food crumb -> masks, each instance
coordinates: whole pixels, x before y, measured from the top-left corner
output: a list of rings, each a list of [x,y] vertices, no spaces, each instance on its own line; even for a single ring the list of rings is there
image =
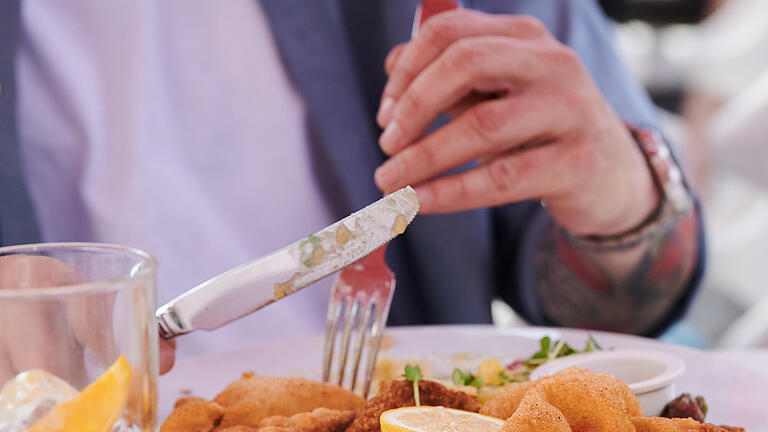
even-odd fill
[[[290,291],[292,287],[290,281],[285,283],[278,283],[274,285],[274,298],[277,300],[281,299],[287,296]]]
[[[392,227],[392,229],[395,234],[395,235],[399,235],[403,233],[408,225],[408,222],[405,217],[402,214],[397,216]]]
[[[321,247],[315,247],[312,256],[312,258],[311,262],[312,266],[317,265],[320,263],[325,255],[325,250]]]
[[[336,232],[336,243],[343,245],[349,241],[352,237],[352,235],[348,228],[342,223],[338,228]]]

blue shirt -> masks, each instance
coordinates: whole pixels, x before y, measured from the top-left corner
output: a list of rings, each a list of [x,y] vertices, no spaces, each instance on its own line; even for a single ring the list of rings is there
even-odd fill
[[[408,39],[416,0],[340,1],[262,0],[262,4],[287,70],[306,106],[313,165],[328,201],[339,218],[381,196],[372,181],[374,169],[385,159],[375,143],[379,132],[373,120],[385,79],[381,64],[389,48]],[[452,323],[481,323],[490,321],[490,301],[501,296],[532,324],[548,324],[538,297],[532,262],[541,233],[552,223],[538,203],[526,202],[489,209],[443,215],[420,216],[404,236],[391,244],[388,259],[398,277],[398,286],[390,318],[391,324]],[[624,120],[640,128],[656,127],[654,110],[643,90],[624,69],[612,45],[610,27],[593,1],[547,0],[478,0],[465,2],[465,6],[493,13],[529,14],[541,20],[560,41],[574,48],[609,103]],[[0,99],[0,173],[5,181],[0,186],[0,241],[9,244],[37,240],[36,230],[19,167],[15,131],[12,65],[18,27],[17,1],[5,1],[0,8],[0,80],[6,89]],[[681,315],[700,279],[703,268],[703,249],[688,291],[667,318],[650,333],[657,333]]]

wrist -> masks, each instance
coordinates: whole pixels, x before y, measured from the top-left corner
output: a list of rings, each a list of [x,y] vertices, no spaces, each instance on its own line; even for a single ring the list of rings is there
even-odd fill
[[[592,181],[591,188],[597,190],[590,194],[593,198],[577,204],[573,211],[561,212],[561,208],[557,208],[557,214],[553,213],[557,220],[562,221],[560,227],[574,236],[587,237],[613,237],[632,231],[645,224],[658,212],[663,200],[663,193],[654,177],[651,166],[630,129],[623,129],[621,134],[615,138],[617,146],[624,149],[618,157],[606,171],[611,174],[607,177],[603,175]],[[582,195],[582,199],[588,196]]]
[[[611,218],[607,220],[596,230],[581,236],[590,237],[603,237],[607,238],[621,236],[639,229],[653,221],[659,214],[663,205],[663,196],[648,167],[644,164],[637,171],[634,181],[628,192],[622,197],[619,209]]]
[[[631,225],[631,228],[613,235],[580,235],[564,228],[563,232],[575,242],[587,248],[606,249],[624,249],[638,244],[646,240],[665,233],[683,216],[690,214],[693,208],[693,198],[683,178],[681,171],[673,157],[665,140],[659,135],[652,131],[636,130],[628,126],[644,157],[656,195],[656,203],[654,208],[639,224]]]

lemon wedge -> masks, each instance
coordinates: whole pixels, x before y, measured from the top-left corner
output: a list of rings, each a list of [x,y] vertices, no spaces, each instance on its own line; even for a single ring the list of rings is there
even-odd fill
[[[385,411],[380,417],[381,432],[494,432],[499,430],[505,421],[499,419],[471,412],[440,407],[419,406],[401,408]]]
[[[71,400],[59,404],[49,413],[34,424],[27,432],[107,432],[111,430],[123,411],[128,394],[133,373],[130,365],[124,356],[120,356],[116,362],[102,375]]]

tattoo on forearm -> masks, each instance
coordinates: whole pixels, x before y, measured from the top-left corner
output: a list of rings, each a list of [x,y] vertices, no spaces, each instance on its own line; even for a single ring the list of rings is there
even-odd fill
[[[696,261],[698,218],[694,211],[690,211],[666,231],[627,250],[595,251],[586,251],[572,244],[561,231],[553,226],[545,235],[536,257],[536,276],[544,310],[548,318],[558,325],[642,334],[656,327],[685,292]],[[615,262],[627,257],[633,260],[628,268],[619,269]]]

